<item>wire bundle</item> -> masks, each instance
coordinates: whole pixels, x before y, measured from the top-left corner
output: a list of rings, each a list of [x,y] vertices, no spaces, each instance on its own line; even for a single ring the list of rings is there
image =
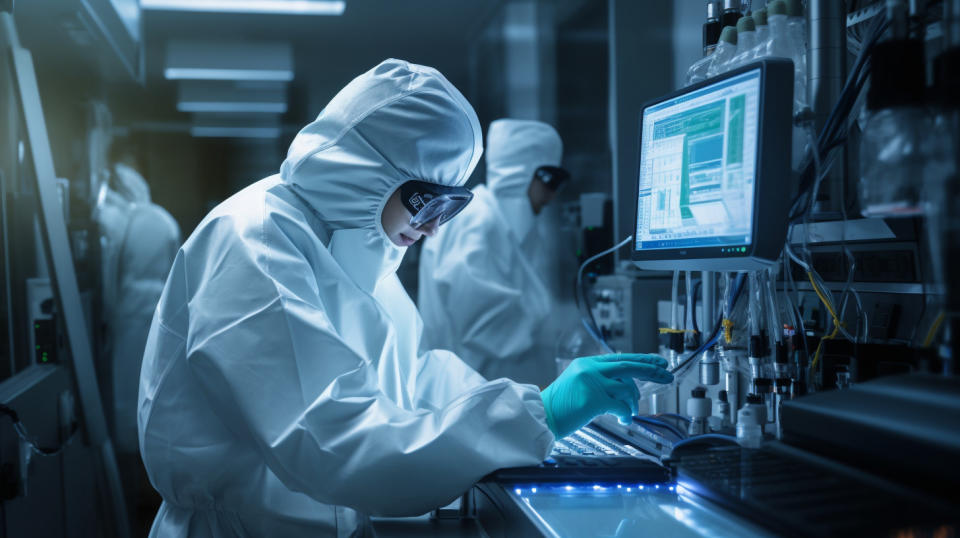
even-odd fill
[[[724,317],[721,313],[710,335],[696,350],[691,353],[674,368],[670,371],[676,375],[693,361],[693,359],[716,344],[719,340],[722,333]],[[728,307],[730,311],[738,299],[744,286],[745,277],[746,273],[739,273],[734,286],[734,292],[731,297]]]
[[[820,186],[836,159],[836,155],[830,153],[846,141],[848,120],[866,83],[869,74],[871,53],[888,26],[888,22],[880,16],[871,24],[857,58],[840,94],[838,101],[832,110],[822,130],[816,138],[816,151],[812,152],[811,160],[806,167],[808,171],[813,168],[813,175],[805,174],[807,178],[801,185],[790,212],[790,222],[794,222],[809,215],[812,211]]]

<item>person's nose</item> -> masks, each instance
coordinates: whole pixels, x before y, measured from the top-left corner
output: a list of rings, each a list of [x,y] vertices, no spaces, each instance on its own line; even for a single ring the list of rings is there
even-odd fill
[[[436,219],[424,224],[416,230],[420,232],[425,236],[430,237],[435,236],[439,228],[439,219]]]

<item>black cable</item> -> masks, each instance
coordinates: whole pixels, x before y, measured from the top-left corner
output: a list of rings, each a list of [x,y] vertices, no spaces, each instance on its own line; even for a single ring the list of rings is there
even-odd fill
[[[32,440],[28,434],[26,428],[20,420],[16,411],[12,408],[4,404],[0,404],[0,413],[8,416],[11,420],[18,436],[24,442],[28,444],[33,452],[42,456],[56,456],[71,442],[77,429],[75,424],[72,428],[68,439],[57,447],[51,448],[41,447]]]
[[[681,440],[686,438],[687,434],[677,427],[667,422],[648,416],[635,416],[631,418],[635,422],[660,428],[671,433]]]
[[[695,334],[699,334],[700,332],[698,325],[696,313],[697,309],[698,296],[698,292],[702,284],[702,280],[699,280],[694,284],[692,293],[693,293],[692,305],[691,309],[692,309],[691,317],[692,321],[692,328]]]
[[[587,266],[597,260],[620,249],[633,239],[633,235],[630,235],[619,243],[605,250],[586,259],[580,266],[577,275],[575,294],[579,294],[580,303],[577,305],[580,312],[582,322],[588,333],[609,353],[613,353],[613,350],[606,341],[596,321],[590,308],[589,299],[586,287],[583,282],[583,273]]]

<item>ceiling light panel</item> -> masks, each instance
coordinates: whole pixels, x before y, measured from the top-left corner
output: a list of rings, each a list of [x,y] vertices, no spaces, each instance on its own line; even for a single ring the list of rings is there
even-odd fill
[[[164,74],[167,79],[178,80],[225,80],[248,81],[290,81],[294,78],[292,45],[287,42],[249,42],[174,40],[167,43],[167,54]]]
[[[335,16],[342,15],[345,9],[345,1],[339,0],[141,0],[141,8],[145,10],[223,13],[273,14],[284,15],[318,15]]]
[[[287,112],[286,86],[282,83],[253,84],[242,82],[216,80],[212,81],[182,80],[179,84],[177,110],[183,112],[203,113],[207,112],[220,113],[268,113],[281,114]]]

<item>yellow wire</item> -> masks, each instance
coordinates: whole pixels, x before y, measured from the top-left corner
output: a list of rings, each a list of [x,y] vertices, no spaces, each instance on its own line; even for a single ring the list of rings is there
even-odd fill
[[[823,344],[825,340],[834,339],[838,334],[841,326],[841,322],[836,313],[814,280],[811,270],[806,272],[815,292],[830,314],[834,325],[833,330],[829,335],[822,337],[818,345],[813,359],[810,366],[811,372],[815,370],[821,355]]]
[[[937,333],[945,318],[945,312],[941,311],[935,319],[928,332],[925,338],[923,345],[925,347],[929,347],[932,343]]]
[[[732,342],[732,331],[734,327],[733,321],[725,318],[722,322],[723,327],[724,331],[724,335],[726,343],[729,344]]]
[[[824,305],[828,310],[831,316],[836,323],[838,320],[838,316],[821,291],[819,287],[814,280],[812,272],[808,271],[807,273],[814,290]]]
[[[695,333],[697,331],[691,330],[676,329],[668,328],[659,328],[659,334],[672,334],[676,333],[681,334],[691,333]]]

